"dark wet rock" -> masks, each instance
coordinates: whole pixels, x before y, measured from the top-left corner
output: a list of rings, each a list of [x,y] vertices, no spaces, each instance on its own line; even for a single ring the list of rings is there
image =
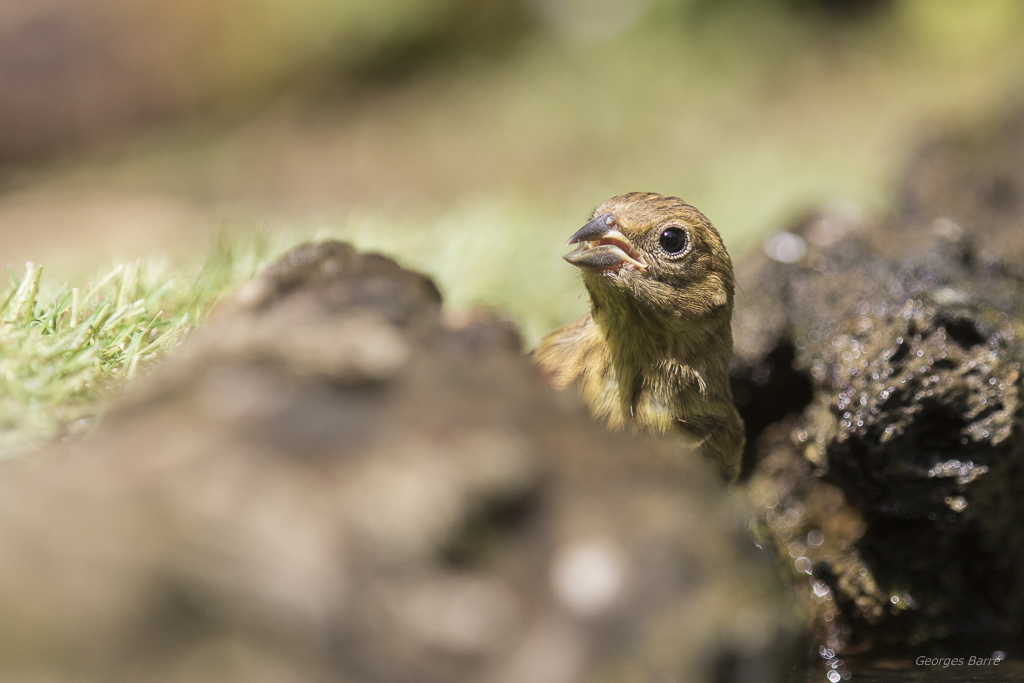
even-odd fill
[[[827,654],[872,646],[878,651],[888,645],[905,655],[907,647],[964,646],[971,642],[1011,651],[1024,632],[1024,557],[1024,455],[1021,363],[1024,359],[1024,282],[1008,262],[1021,233],[987,216],[972,229],[936,212],[970,203],[947,196],[931,205],[922,199],[894,221],[871,223],[849,212],[828,211],[809,217],[766,243],[765,252],[740,264],[736,330],[735,394],[748,423],[750,492],[767,534],[778,547]],[[928,195],[920,178],[909,178],[905,185],[922,198]]]
[[[574,397],[547,389],[521,354],[514,327],[483,313],[444,318],[434,283],[379,256],[359,254],[341,243],[324,243],[296,249],[239,292],[185,348],[137,387],[91,440],[6,465],[0,481],[0,665],[5,680],[288,681],[542,682],[628,680],[728,681],[775,680],[791,643],[780,592],[767,562],[745,534],[743,515],[700,461],[673,447],[595,428]]]

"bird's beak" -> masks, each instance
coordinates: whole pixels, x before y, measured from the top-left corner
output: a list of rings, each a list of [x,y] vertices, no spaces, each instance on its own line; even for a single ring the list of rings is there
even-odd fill
[[[579,243],[580,247],[562,257],[569,263],[582,269],[591,270],[613,269],[623,263],[628,263],[642,270],[646,268],[647,264],[643,257],[626,237],[615,228],[616,224],[614,217],[609,212],[596,216],[567,240],[567,246]]]

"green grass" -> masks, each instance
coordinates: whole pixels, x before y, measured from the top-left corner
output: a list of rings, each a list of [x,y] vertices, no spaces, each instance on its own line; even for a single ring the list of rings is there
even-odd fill
[[[39,205],[94,190],[182,199],[215,225],[220,204],[249,206],[258,215],[306,216],[311,207],[335,207],[318,225],[306,218],[261,236],[253,220],[190,261],[146,260],[115,265],[90,280],[59,282],[39,267],[17,268],[0,293],[0,455],[18,453],[45,439],[89,427],[118,387],[169,352],[206,319],[215,303],[282,250],[306,239],[335,237],[387,255],[436,279],[449,307],[485,306],[511,318],[521,327],[526,348],[586,310],[577,272],[560,260],[564,241],[601,199],[628,190],[652,190],[680,195],[704,211],[721,231],[734,257],[756,246],[765,232],[805,208],[836,197],[850,197],[869,215],[891,209],[899,168],[922,134],[940,124],[972,122],[1020,89],[1024,52],[1018,37],[1024,14],[1017,0],[901,0],[877,20],[843,27],[790,18],[758,3],[742,3],[720,13],[652,15],[646,23],[596,42],[540,29],[502,58],[458,59],[413,73],[405,80],[341,98],[345,106],[284,104],[232,132],[183,132],[143,139],[137,145],[53,167],[41,176]],[[411,13],[386,15],[373,3],[361,2],[316,19],[322,37],[342,26],[379,26],[382,41]],[[300,35],[312,50],[322,44],[294,21],[307,20],[295,6],[278,2],[281,22],[268,28],[282,39]],[[442,16],[430,3],[409,0],[401,5]],[[41,221],[5,230],[48,231]],[[133,233],[149,230],[143,216]]]
[[[205,254],[193,262],[177,263],[165,257],[119,263],[82,282],[62,282],[46,278],[45,268],[29,263],[22,272],[9,269],[10,285],[0,292],[0,457],[22,454],[47,440],[89,431],[123,384],[178,347],[191,331],[205,322],[216,304],[265,264],[301,242],[340,238],[365,251],[379,251],[436,279],[450,308],[487,307],[518,322],[528,348],[544,334],[584,311],[585,303],[575,270],[561,261],[562,243],[575,224],[553,225],[543,215],[510,203],[471,205],[437,219],[383,217],[378,214],[353,215],[326,223],[287,226],[274,231],[243,225],[220,234]]]
[[[159,357],[176,347],[188,332],[204,322],[215,303],[252,274],[274,249],[265,239],[251,237],[244,240],[220,239],[201,267],[178,267],[165,258],[121,263],[82,283],[63,283],[46,279],[43,266],[28,263],[22,273],[9,269],[11,283],[5,292],[0,289],[0,456],[18,455],[44,440],[87,430],[101,413],[107,396]]]

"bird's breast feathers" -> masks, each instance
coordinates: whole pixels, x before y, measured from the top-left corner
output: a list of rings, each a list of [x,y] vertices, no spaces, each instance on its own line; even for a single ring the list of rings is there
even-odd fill
[[[542,340],[533,357],[556,388],[575,388],[587,403],[593,415],[611,427],[651,433],[680,435],[690,446],[718,464],[726,481],[734,480],[739,470],[743,440],[742,421],[732,401],[727,369],[732,355],[731,318],[734,287],[733,265],[718,232],[703,214],[678,198],[649,193],[632,193],[608,199],[597,208],[587,223],[566,242],[577,247],[563,258],[580,269],[591,303],[591,313]]]

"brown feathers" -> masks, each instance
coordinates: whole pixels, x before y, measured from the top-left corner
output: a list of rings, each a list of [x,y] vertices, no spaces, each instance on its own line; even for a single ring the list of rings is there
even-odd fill
[[[698,210],[679,199],[651,193],[632,193],[606,200],[568,243],[581,245],[564,258],[580,268],[591,300],[591,313],[546,337],[532,355],[557,388],[574,387],[583,397],[596,417],[611,427],[679,436],[687,445],[714,461],[728,482],[738,477],[744,440],[742,422],[733,403],[727,372],[732,354],[731,320],[734,284],[731,260],[716,229]]]

